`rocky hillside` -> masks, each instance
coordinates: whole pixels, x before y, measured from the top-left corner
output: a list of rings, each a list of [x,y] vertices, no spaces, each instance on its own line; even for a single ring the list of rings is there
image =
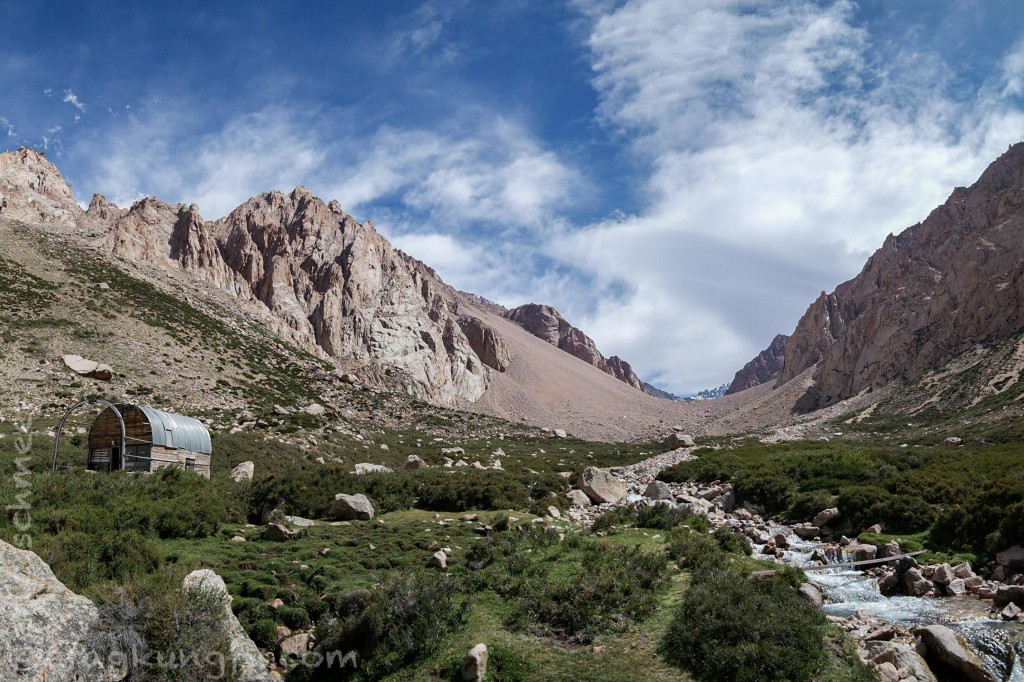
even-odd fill
[[[772,382],[778,377],[782,369],[785,358],[787,345],[790,337],[779,333],[773,340],[769,346],[737,372],[737,373],[724,394],[729,395],[751,388],[755,386]]]
[[[814,366],[813,383],[796,405],[799,411],[811,411],[896,380],[915,379],[979,345],[989,345],[1012,338],[1024,328],[1024,143],[1014,145],[995,161],[970,188],[958,188],[922,222],[895,236],[889,236],[856,277],[815,300],[800,321],[789,342],[779,386]]]
[[[520,306],[507,312],[505,316],[534,335],[593,366],[644,392],[644,384],[626,361],[616,356],[605,358],[598,349],[595,342],[581,330],[573,326],[561,316],[557,310],[549,306],[531,303]]]

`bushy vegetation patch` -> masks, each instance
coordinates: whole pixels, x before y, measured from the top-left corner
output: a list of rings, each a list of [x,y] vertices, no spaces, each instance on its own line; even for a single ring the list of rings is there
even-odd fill
[[[323,664],[319,667],[299,666],[288,675],[288,680],[373,680],[378,679],[434,652],[451,632],[461,627],[465,623],[467,603],[458,593],[455,580],[444,574],[419,571],[410,575],[397,577],[372,590],[359,590],[342,598],[337,618],[320,628],[323,650],[343,653],[356,652],[358,656],[358,667]]]
[[[514,604],[511,626],[520,629],[533,629],[568,641],[589,642],[597,634],[644,619],[653,613],[667,580],[667,558],[662,551],[650,552],[638,546],[630,548],[612,547],[594,537],[570,535],[561,540],[557,532],[534,528],[525,529],[511,528],[476,544],[467,558],[469,566],[479,571],[473,578],[479,588],[493,590]]]
[[[807,520],[823,508],[836,505],[855,533],[878,522],[890,533],[913,534],[931,530],[929,546],[934,550],[989,555],[1024,539],[1021,522],[1024,517],[1024,483],[1019,476],[1019,451],[1015,446],[997,445],[953,447],[943,444],[926,447],[873,446],[847,442],[822,443],[746,444],[732,449],[704,452],[699,460],[684,462],[663,471],[658,478],[669,482],[731,480],[739,499],[763,505],[769,513],[783,516],[793,521]]]
[[[707,523],[704,518],[690,515],[680,507],[662,504],[651,506],[643,504],[638,504],[613,508],[597,517],[591,527],[594,532],[605,532],[610,531],[617,527],[626,526],[664,530],[668,530],[683,524],[693,527],[697,525],[702,527],[706,530]]]
[[[792,586],[781,578],[750,579],[733,570],[720,567],[697,571],[661,643],[660,652],[668,661],[689,671],[699,680],[733,680],[737,682],[761,682],[769,680],[807,681],[826,664],[825,643],[827,621],[817,609],[797,596]]]

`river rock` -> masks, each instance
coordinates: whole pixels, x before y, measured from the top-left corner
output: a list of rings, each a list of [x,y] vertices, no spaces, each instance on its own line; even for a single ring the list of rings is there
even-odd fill
[[[461,679],[465,682],[481,682],[485,679],[488,660],[488,650],[486,644],[480,643],[476,645],[466,654],[460,667],[460,671]]]
[[[917,632],[921,639],[918,649],[933,671],[949,671],[957,679],[969,682],[996,682],[996,678],[984,669],[978,657],[961,643],[954,632],[947,627],[937,624],[921,628]]]
[[[820,529],[826,526],[839,517],[840,513],[838,508],[830,508],[819,512],[813,519],[812,524]]]
[[[878,548],[876,558],[888,558],[900,555],[902,551],[898,541],[894,540],[886,543]]]
[[[268,671],[266,662],[256,645],[248,636],[231,609],[231,597],[222,578],[210,569],[199,569],[190,573],[184,578],[182,586],[185,591],[199,590],[217,595],[221,598],[221,618],[226,626],[229,638],[229,654],[232,669],[237,671],[236,679],[240,682],[271,682],[272,678]]]
[[[332,516],[338,520],[371,520],[374,515],[374,508],[364,494],[348,495],[339,493],[335,497],[331,509]]]
[[[245,461],[234,467],[229,474],[229,477],[233,480],[237,482],[245,480],[252,480],[254,473],[254,463],[251,461]]]
[[[993,601],[996,608],[1000,609],[1004,607],[1009,603],[1013,603],[1019,607],[1024,608],[1024,586],[1014,585],[999,585],[996,590],[993,596]]]
[[[955,577],[952,567],[947,563],[943,563],[943,564],[936,566],[930,577],[933,581],[941,585],[948,585]]]
[[[655,480],[648,485],[645,492],[645,497],[651,500],[674,500],[674,495],[666,482]]]
[[[607,470],[594,467],[587,467],[579,476],[578,487],[588,495],[592,501],[598,504],[619,502],[627,497],[628,491],[626,485],[611,475]]]
[[[787,535],[783,532],[777,532],[774,537],[774,541],[776,546],[780,548],[784,548],[788,547],[788,539]]]
[[[869,544],[851,543],[845,550],[846,555],[853,561],[857,562],[862,561],[867,561],[875,559],[877,554],[877,547]]]
[[[1020,545],[1016,545],[996,554],[996,561],[999,565],[1009,569],[1020,570],[1024,570],[1024,548]]]
[[[929,669],[923,658],[909,645],[888,641],[873,641],[865,643],[866,656],[868,661],[876,665],[884,663],[890,663],[899,670],[906,670],[906,675],[901,679],[919,682],[937,682],[935,677]]]
[[[924,577],[919,568],[914,567],[907,570],[904,576],[904,585],[906,592],[909,596],[914,596],[918,597],[926,595],[932,590],[934,585],[931,581]]]
[[[964,562],[953,567],[954,576],[966,580],[975,576],[970,563],[968,562]]]
[[[821,608],[823,604],[823,598],[820,589],[812,583],[803,583],[797,590],[797,595],[819,608]]]
[[[965,581],[961,578],[953,578],[945,587],[947,596],[963,596],[967,591]]]
[[[999,613],[1003,621],[1010,621],[1018,619],[1022,611],[1017,605],[1011,602]]]
[[[812,524],[806,523],[803,523],[792,526],[793,533],[802,539],[809,540],[813,539],[819,535],[820,531],[817,527]]]

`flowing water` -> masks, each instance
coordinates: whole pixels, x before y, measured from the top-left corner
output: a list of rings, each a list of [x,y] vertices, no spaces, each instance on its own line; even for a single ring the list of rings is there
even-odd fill
[[[991,604],[973,597],[920,598],[905,596],[885,597],[879,591],[875,579],[851,568],[838,568],[833,570],[809,572],[808,577],[821,588],[826,601],[823,610],[830,615],[847,617],[858,611],[870,612],[887,622],[908,627],[941,624],[957,631],[972,648],[995,678],[1006,682],[1024,682],[1024,624],[1008,623],[992,616],[989,611]],[[803,566],[813,565],[810,554],[823,545],[789,536],[790,546],[781,560]]]

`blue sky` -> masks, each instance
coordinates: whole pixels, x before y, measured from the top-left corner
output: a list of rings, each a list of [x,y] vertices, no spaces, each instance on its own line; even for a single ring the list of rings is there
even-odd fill
[[[123,205],[149,193],[174,202],[197,203],[205,218],[218,218],[253,194],[302,184],[381,230],[400,247],[432,265],[453,285],[508,305],[549,302],[596,338],[603,351],[629,359],[645,379],[680,393],[720,384],[780,332],[789,333],[817,293],[853,276],[886,235],[918,222],[957,185],[970,184],[989,162],[1024,134],[1024,10],[1018,0],[895,2],[700,0],[461,1],[293,3],[278,2],[70,3],[0,1],[7,36],[0,49],[0,147],[40,146],[65,173],[83,204],[96,191]]]

